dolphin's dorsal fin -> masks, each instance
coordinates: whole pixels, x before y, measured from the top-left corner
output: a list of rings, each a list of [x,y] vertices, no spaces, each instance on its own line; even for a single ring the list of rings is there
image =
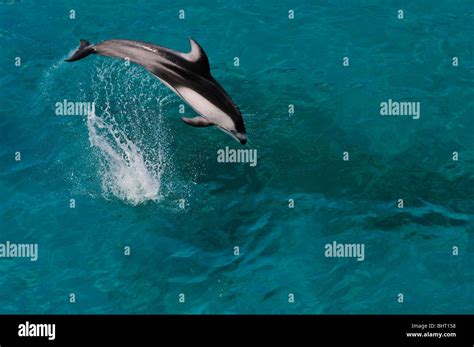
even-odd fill
[[[195,68],[201,73],[206,75],[210,75],[210,67],[208,58],[206,54],[202,48],[194,39],[190,38],[190,42],[191,50],[189,53],[185,54],[185,58],[189,61],[195,64]]]

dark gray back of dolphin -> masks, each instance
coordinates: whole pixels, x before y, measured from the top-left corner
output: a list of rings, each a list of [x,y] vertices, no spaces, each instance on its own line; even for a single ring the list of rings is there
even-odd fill
[[[182,53],[163,47],[140,41],[126,40],[110,40],[94,45],[85,40],[80,40],[80,45],[76,52],[65,61],[72,62],[82,59],[92,54],[127,59],[144,67],[159,79],[194,109],[201,116],[190,119],[182,117],[183,122],[196,127],[215,125],[232,136],[242,144],[246,144],[246,129],[240,111],[227,93],[211,75],[209,61],[206,54],[196,41],[190,38],[191,49],[190,53]]]

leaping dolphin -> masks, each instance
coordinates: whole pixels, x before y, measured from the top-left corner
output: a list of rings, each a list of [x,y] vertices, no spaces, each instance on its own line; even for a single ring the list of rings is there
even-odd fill
[[[73,55],[64,61],[71,62],[79,60],[92,54],[127,59],[142,66],[154,75],[196,111],[200,116],[193,118],[180,118],[186,123],[195,127],[205,127],[214,125],[230,135],[242,144],[247,142],[246,131],[240,110],[225,91],[211,75],[209,61],[207,55],[196,41],[190,38],[191,52],[183,53],[145,42],[119,39],[109,40],[94,45],[85,40],[80,40],[80,45]]]

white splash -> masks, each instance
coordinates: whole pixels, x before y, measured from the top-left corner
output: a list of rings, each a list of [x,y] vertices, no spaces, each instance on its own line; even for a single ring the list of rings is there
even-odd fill
[[[100,170],[104,192],[110,193],[119,198],[134,205],[142,203],[150,200],[154,201],[159,200],[160,196],[161,178],[162,172],[159,165],[154,165],[146,161],[142,152],[118,127],[117,124],[109,119],[107,121],[91,112],[87,119],[87,124],[90,144],[98,149],[98,151],[102,166]]]
[[[164,112],[163,108],[167,103],[168,98],[162,92],[164,88],[150,77],[143,77],[143,72],[137,68],[124,68],[122,64],[113,64],[100,66],[92,82],[96,107],[96,112],[89,114],[87,118],[88,138],[98,157],[99,165],[99,173],[105,197],[112,195],[132,205],[136,205],[150,201],[159,201],[163,196],[162,191],[162,179],[165,168],[169,170],[167,150],[166,129],[163,129],[161,119]],[[131,81],[138,81],[142,83],[132,86]]]

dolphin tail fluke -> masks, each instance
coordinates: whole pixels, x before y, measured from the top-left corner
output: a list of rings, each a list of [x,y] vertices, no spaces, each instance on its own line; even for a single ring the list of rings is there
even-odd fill
[[[94,47],[86,40],[82,40],[81,38],[79,48],[76,50],[72,56],[65,60],[67,62],[71,62],[79,60],[84,58],[90,55],[91,54],[96,52]]]

